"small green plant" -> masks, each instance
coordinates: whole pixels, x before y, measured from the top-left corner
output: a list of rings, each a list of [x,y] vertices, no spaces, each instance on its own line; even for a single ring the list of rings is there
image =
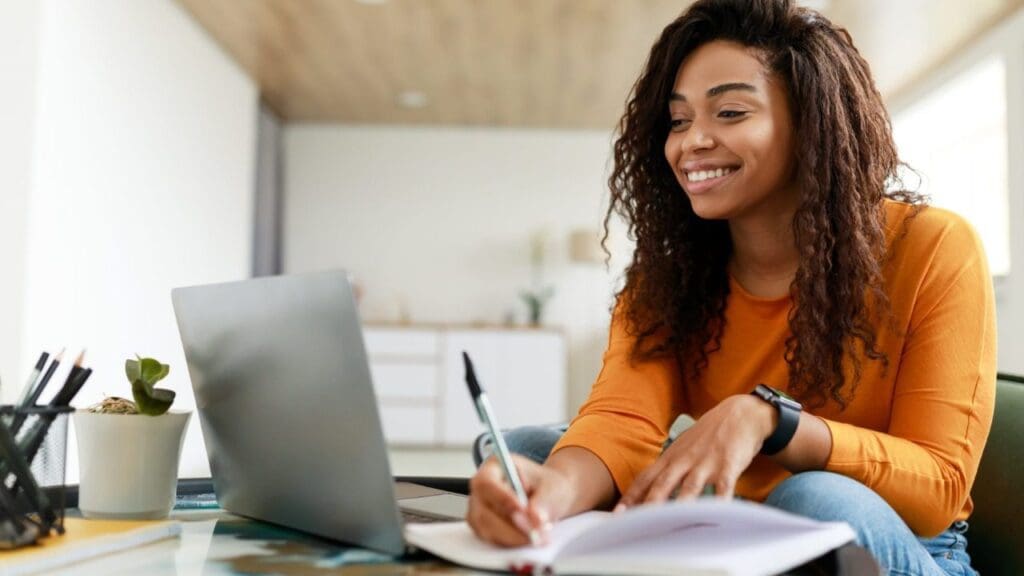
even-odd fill
[[[134,402],[123,398],[115,397],[108,397],[98,404],[90,407],[87,411],[110,414],[143,414],[153,416],[160,416],[168,411],[176,395],[174,391],[155,387],[156,383],[166,377],[169,372],[169,366],[151,358],[142,358],[137,355],[135,359],[127,359],[125,363],[125,373],[131,385]]]
[[[532,291],[520,291],[520,297],[528,307],[529,321],[530,325],[538,327],[541,323],[544,305],[554,295],[554,288],[550,286],[543,289]]]
[[[151,358],[142,358],[137,355],[135,360],[127,359],[125,363],[126,376],[131,384],[133,397],[138,408],[139,413],[154,416],[158,416],[168,411],[174,399],[176,394],[173,390],[156,388],[155,384],[167,376],[169,372],[169,366]]]

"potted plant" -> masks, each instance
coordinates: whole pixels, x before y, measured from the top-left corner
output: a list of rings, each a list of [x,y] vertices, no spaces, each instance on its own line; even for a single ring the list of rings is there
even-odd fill
[[[547,302],[554,294],[554,286],[543,286],[545,256],[549,233],[546,229],[541,229],[531,234],[530,243],[531,289],[520,291],[520,296],[527,307],[529,324],[534,327],[539,327],[542,322],[544,307]]]
[[[86,518],[155,519],[167,517],[174,503],[179,459],[190,412],[169,411],[175,396],[175,391],[154,387],[169,374],[169,366],[151,358],[137,358],[125,361],[125,370],[135,401],[110,396],[97,405],[76,412],[73,417],[78,445],[80,474],[79,508]]]

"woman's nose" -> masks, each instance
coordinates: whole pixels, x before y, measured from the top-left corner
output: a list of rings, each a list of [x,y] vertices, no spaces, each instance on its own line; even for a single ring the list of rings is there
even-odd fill
[[[686,132],[680,144],[682,152],[685,154],[701,150],[709,149],[714,147],[716,142],[714,136],[703,122],[698,121],[694,121]]]

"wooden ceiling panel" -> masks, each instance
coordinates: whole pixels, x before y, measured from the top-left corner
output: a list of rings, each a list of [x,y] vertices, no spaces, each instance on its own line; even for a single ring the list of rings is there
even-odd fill
[[[647,52],[663,27],[689,5],[689,0],[388,0],[369,3],[356,0],[177,0],[256,81],[264,98],[286,121],[316,122],[467,125],[610,129],[621,115],[625,99],[645,60]],[[824,4],[823,12],[848,29],[872,66],[882,93],[892,93],[1024,3],[1020,0],[833,0]],[[422,92],[427,104],[418,109],[398,103],[404,92]]]

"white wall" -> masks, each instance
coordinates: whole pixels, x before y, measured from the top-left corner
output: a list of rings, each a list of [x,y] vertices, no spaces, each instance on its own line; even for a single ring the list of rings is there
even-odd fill
[[[22,365],[21,336],[27,230],[25,217],[31,184],[37,57],[37,39],[40,13],[38,4],[32,0],[3,0],[0,4],[0,66],[6,82],[0,93],[0,202],[0,330],[0,403],[13,400],[30,368]]]
[[[1010,273],[995,280],[998,333],[998,366],[1000,371],[1024,374],[1024,161],[1024,54],[1024,9],[1021,9],[971,46],[959,52],[957,56],[896,101],[889,103],[890,112],[897,114],[973,65],[995,53],[1004,55],[1006,64],[1008,175],[1009,245]],[[970,111],[964,111],[964,117],[956,121],[970,122]],[[938,127],[937,138],[947,133]]]
[[[88,406],[106,394],[131,395],[123,371],[124,359],[136,353],[154,356],[173,366],[166,384],[179,392],[178,409],[195,408],[168,292],[175,286],[248,277],[252,239],[252,205],[257,97],[253,83],[172,0],[93,0],[86,2],[44,1],[40,21],[37,112],[35,129],[34,184],[28,207],[28,257],[23,326],[22,366],[29,366],[41,349],[88,347],[88,363],[96,371],[75,404]],[[209,472],[196,417],[192,419],[180,472],[182,476],[207,476]],[[69,450],[69,481],[78,478],[73,441]]]
[[[610,133],[426,128],[349,127],[330,125],[294,125],[285,129],[284,270],[289,273],[341,267],[353,272],[365,292],[361,310],[365,321],[395,321],[404,308],[412,322],[466,322],[501,323],[508,311],[515,311],[519,323],[525,321],[525,309],[517,294],[530,283],[529,238],[536,230],[547,229],[550,237],[545,279],[557,287],[544,318],[546,324],[564,327],[569,340],[570,406],[573,412],[584,399],[600,367],[600,358],[606,339],[613,284],[627,250],[616,249],[611,274],[603,266],[572,263],[568,258],[568,235],[574,228],[598,229],[607,203],[606,180],[611,144]]]

